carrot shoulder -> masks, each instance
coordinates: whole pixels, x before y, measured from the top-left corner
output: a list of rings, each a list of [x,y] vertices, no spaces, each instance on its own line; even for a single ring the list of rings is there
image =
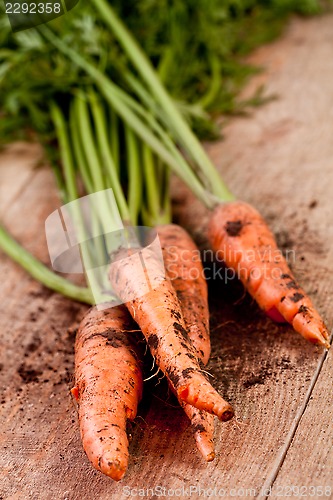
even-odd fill
[[[215,210],[209,224],[208,235],[211,246],[219,259],[223,259],[228,267],[234,269],[245,287],[261,308],[273,319],[287,321],[304,337],[310,341],[329,348],[329,336],[327,328],[312,303],[310,298],[298,284],[289,267],[286,260],[278,248],[274,237],[261,215],[250,204],[239,201],[219,205]]]
[[[118,253],[118,258],[110,267],[110,280],[116,293],[125,303],[132,316],[139,325],[158,366],[167,377],[178,397],[185,402],[216,415],[223,421],[228,420],[233,416],[233,409],[213,388],[202,371],[187,333],[180,305],[175,291],[169,279],[164,276],[164,267],[154,253],[148,249],[141,251],[145,265],[145,270],[143,274],[141,259],[130,250],[123,250]],[[147,287],[147,281],[149,290],[147,293],[142,293]]]
[[[199,251],[189,234],[180,226],[173,224],[156,227],[162,248],[164,264],[167,276],[169,277],[176,292],[179,300],[189,338],[196,352],[198,358],[205,366],[208,362],[210,354],[209,319],[207,283],[205,279]],[[214,416],[180,400],[179,402],[190,420],[198,448],[206,461],[212,461],[215,457],[213,437],[214,433]]]
[[[129,330],[133,329],[133,322],[125,307],[120,306],[104,311],[99,311],[95,308],[90,309],[82,321],[77,334],[75,346],[75,387],[72,391],[78,402],[78,410],[81,436],[84,449],[89,459],[96,469],[118,481],[124,476],[128,463],[128,440],[126,430],[126,421],[135,419],[138,404],[141,398],[143,384],[141,368],[134,341]]]

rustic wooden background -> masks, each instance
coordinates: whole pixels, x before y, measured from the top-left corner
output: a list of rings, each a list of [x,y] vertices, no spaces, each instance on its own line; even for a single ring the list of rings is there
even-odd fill
[[[262,496],[261,489],[272,487],[270,497],[287,496],[289,486],[303,487],[303,496],[311,494],[310,486],[333,487],[333,453],[332,356],[309,344],[288,327],[275,325],[262,314],[237,284],[212,283],[210,289],[212,316],[212,357],[210,365],[214,385],[234,406],[238,417],[229,423],[216,425],[217,459],[210,464],[204,464],[196,450],[188,423],[172,399],[161,402],[159,385],[145,400],[132,431],[130,466],[125,479],[117,484],[92,469],[81,448],[75,407],[69,394],[73,373],[73,344],[76,328],[85,308],[43,288],[1,253],[0,258],[0,326],[1,346],[0,499],[127,499],[128,488],[153,488],[159,485],[167,488],[225,488],[225,499],[237,496]],[[332,292],[333,262],[333,15],[308,20],[293,20],[282,39],[257,51],[251,61],[266,67],[266,71],[252,80],[243,94],[246,98],[258,85],[265,84],[267,94],[277,98],[247,117],[235,117],[224,127],[225,140],[206,147],[234,193],[259,208],[269,221],[282,248],[295,250],[293,269],[331,327],[333,322]],[[43,226],[46,217],[59,204],[51,173],[47,168],[35,167],[41,152],[38,147],[17,144],[0,155],[0,216],[13,235],[44,262],[48,262]],[[202,241],[202,224],[206,214],[179,185],[174,188],[176,216]]]

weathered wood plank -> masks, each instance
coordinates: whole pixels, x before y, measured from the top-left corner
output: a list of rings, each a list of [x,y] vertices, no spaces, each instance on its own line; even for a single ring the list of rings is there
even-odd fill
[[[29,278],[25,272],[1,254],[0,264],[1,290],[0,334],[2,349],[0,354],[1,362],[1,436],[1,468],[2,474],[0,491],[4,498],[46,498],[43,469],[40,465],[44,459],[46,467],[50,465],[48,451],[54,441],[61,447],[68,437],[59,438],[57,423],[65,418],[65,425],[72,428],[71,419],[66,418],[70,412],[75,419],[75,411],[68,395],[68,385],[72,376],[73,335],[68,329],[80,311],[81,315],[84,308],[50,292]],[[47,252],[43,226],[46,215],[57,206],[57,198],[52,177],[47,169],[31,172],[32,162],[28,162],[25,176],[17,175],[12,196],[8,198],[3,210],[3,220],[14,236],[41,259],[47,261]],[[8,169],[14,168],[15,153],[11,162],[7,152],[4,159]],[[12,180],[9,174],[1,179],[8,178],[8,193],[11,188]],[[22,146],[21,153],[23,159],[29,158],[30,146],[22,155]],[[1,185],[7,193],[7,183]],[[56,459],[60,459],[61,448]],[[29,186],[25,184],[28,178]]]
[[[211,283],[210,292],[212,315],[212,357],[209,368],[215,377],[213,383],[235,406],[238,419],[225,424],[216,424],[217,458],[212,464],[204,465],[197,453],[185,418],[171,400],[160,402],[161,385],[156,386],[152,400],[146,399],[133,430],[129,472],[120,484],[115,484],[92,469],[81,449],[74,405],[69,396],[73,366],[74,330],[85,308],[45,290],[5,257],[0,258],[0,332],[3,348],[1,354],[1,465],[0,492],[4,498],[127,499],[125,488],[184,487],[223,488],[230,493],[231,488],[253,489],[256,493],[277,472],[276,460],[285,444],[306,395],[322,353],[288,328],[272,324],[242,292],[238,284]],[[332,99],[333,64],[328,49],[333,18],[329,16],[308,21],[294,21],[284,39],[256,53],[257,62],[268,64],[269,70],[265,77],[269,92],[277,92],[281,97],[255,112],[251,118],[237,118],[228,125],[225,142],[209,146],[210,153],[236,194],[253,203],[268,217],[283,246],[295,250],[294,270],[331,325],[333,317],[330,295],[333,241],[331,196],[333,144],[331,140],[333,128],[329,119]],[[314,480],[327,481],[332,477],[328,466],[333,462],[329,449],[332,430],[327,424],[329,416],[323,403],[325,382],[332,379],[332,367],[326,360],[311,402],[300,423],[276,484],[288,484],[282,481],[300,480],[304,471]],[[6,205],[5,220],[7,227],[35,254],[47,262],[43,228],[45,218],[57,205],[51,174],[41,169],[32,178],[28,189]],[[178,205],[178,217],[193,228],[205,213],[189,197],[185,209]],[[315,404],[324,412],[317,417],[318,423],[309,432],[309,422],[314,418]],[[306,470],[296,466],[298,454],[306,456]],[[327,447],[323,439],[313,442],[319,431],[326,432]],[[320,466],[310,461],[318,458]]]
[[[21,191],[25,189],[35,172],[34,167],[42,158],[42,151],[39,145],[34,144],[28,145],[25,143],[18,143],[12,145],[1,152],[0,177],[0,213],[2,217],[5,208],[9,206],[10,202],[14,202],[21,192]]]
[[[289,448],[285,459],[273,485],[271,497],[276,497],[288,494],[291,490],[300,495],[317,498],[321,497],[332,498],[333,494],[333,416],[332,393],[333,382],[332,351],[329,351],[310,397],[309,402],[300,420],[297,430]]]

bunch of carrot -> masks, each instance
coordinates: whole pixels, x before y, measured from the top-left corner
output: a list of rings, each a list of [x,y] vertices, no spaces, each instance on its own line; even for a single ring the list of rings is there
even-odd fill
[[[224,422],[233,417],[233,409],[211,386],[202,368],[207,362],[210,354],[209,319],[206,283],[201,262],[195,259],[197,248],[188,234],[179,226],[169,224],[156,227],[162,247],[166,276],[162,281],[154,282],[164,272],[154,252],[145,251],[145,262],[152,280],[148,278],[150,291],[141,295],[148,276],[142,276],[140,259],[131,259],[134,249],[121,249],[110,269],[110,279],[117,293],[126,305],[103,312],[90,311],[81,324],[77,338],[75,359],[76,386],[73,391],[79,403],[80,426],[83,444],[88,457],[97,469],[116,480],[121,479],[125,473],[128,461],[128,444],[126,436],[126,418],[134,419],[142,390],[142,376],[138,359],[134,354],[135,347],[130,345],[131,331],[141,329],[157,366],[167,378],[169,385],[191,422],[198,448],[207,461],[213,460],[215,455],[213,439],[214,429],[214,415]],[[276,250],[274,239],[260,217],[255,227],[257,212],[247,205],[238,203],[238,211],[234,213],[228,204],[223,210],[229,210],[226,221],[219,206],[213,215],[209,231],[213,246],[219,250],[224,249],[226,262],[235,268],[242,263],[240,277],[250,292],[275,320],[288,319],[301,334],[312,341],[328,347],[328,335],[325,326],[306,295],[295,282],[285,261],[282,257],[260,261],[260,256],[255,264],[247,265],[246,251],[253,247],[248,245],[248,233],[242,234],[245,222],[256,243],[263,237],[265,249]],[[128,326],[130,315],[136,321],[138,326]],[[281,273],[275,277],[271,274],[264,274],[272,269]],[[236,220],[232,216],[242,217],[241,206],[245,209],[245,216]],[[114,366],[118,367],[119,376],[115,378]],[[252,276],[254,270],[261,276]],[[126,301],[127,296],[137,297]],[[249,212],[253,217],[245,219]]]
[[[207,461],[213,460],[215,455],[213,440],[215,414],[223,422],[233,417],[233,409],[212,387],[202,367],[207,363],[210,354],[209,319],[206,283],[201,263],[192,261],[197,250],[190,236],[181,227],[170,224],[158,227],[158,234],[162,246],[166,273],[164,278],[156,285],[153,280],[165,272],[154,253],[149,250],[144,251],[145,261],[153,278],[150,283],[151,289],[147,294],[139,295],[146,282],[140,281],[140,261],[132,258],[133,250],[122,249],[118,258],[110,267],[110,279],[120,297],[135,293],[138,297],[121,306],[102,311],[91,309],[82,321],[76,340],[75,361],[76,385],[72,392],[78,401],[80,426],[83,445],[89,459],[97,469],[116,480],[122,479],[128,463],[128,442],[126,436],[126,419],[134,419],[142,392],[143,376],[137,352],[140,343],[136,343],[132,333],[141,330],[156,364],[166,377],[170,388],[177,398],[191,422],[198,448]],[[198,278],[192,278],[193,265],[198,272]],[[184,260],[184,250],[189,254]],[[131,323],[131,316],[138,324]]]
[[[149,147],[140,144],[139,139],[132,134],[126,164],[130,173],[130,158],[135,160],[134,172],[139,169],[136,179],[141,179],[141,193],[136,189],[136,197],[141,200],[141,214],[136,204],[135,220],[142,219],[156,228],[163,253],[163,267],[157,256],[148,248],[143,248],[138,244],[117,250],[109,269],[109,279],[114,290],[125,305],[103,311],[91,309],[82,322],[77,336],[75,361],[76,385],[73,391],[79,405],[79,418],[83,445],[88,457],[96,468],[117,481],[126,473],[128,461],[128,443],[126,435],[126,420],[135,417],[142,392],[143,378],[143,361],[138,352],[140,330],[160,371],[164,374],[172,391],[190,420],[199,451],[207,461],[214,460],[214,415],[224,422],[233,416],[233,409],[214,389],[207,379],[204,368],[210,357],[209,320],[207,285],[196,245],[183,228],[170,223],[167,167],[159,162]],[[223,255],[226,264],[236,270],[245,287],[273,319],[291,321],[294,327],[306,322],[306,328],[298,326],[300,333],[311,340],[328,347],[327,331],[306,295],[297,284],[264,221],[255,210],[243,202],[230,201],[216,206],[207,229],[208,238],[215,252]],[[89,95],[77,96],[81,101],[73,106],[86,106],[91,110],[98,98],[91,91]],[[121,209],[123,218],[134,215],[128,202],[131,198],[129,193],[123,193]],[[142,251],[148,272],[143,275],[141,260],[136,258],[138,247]],[[65,166],[68,161],[69,151],[73,150],[74,158],[78,151],[72,143],[62,161]],[[97,139],[90,129],[90,138],[95,145]],[[84,131],[89,131],[89,122],[85,122]],[[115,379],[114,366],[120,367]],[[89,187],[81,176],[87,193]],[[149,292],[142,293],[148,283]],[[62,132],[67,128],[62,120]],[[163,190],[158,182],[163,178]],[[95,174],[99,163],[96,159]],[[137,163],[141,156],[142,166]]]
[[[264,220],[254,208],[243,202],[235,200],[158,78],[149,61],[105,0],[92,0],[105,22],[112,31],[134,68],[125,78],[129,93],[112,81],[93,61],[84,58],[60,39],[46,26],[40,27],[40,33],[82,72],[89,84],[72,94],[67,117],[54,101],[50,110],[60,148],[61,167],[55,164],[54,170],[65,202],[76,200],[81,195],[112,188],[125,228],[139,223],[156,226],[163,252],[164,265],[148,247],[129,245],[117,251],[107,273],[96,278],[104,284],[110,281],[114,291],[124,305],[102,311],[92,308],[81,323],[76,340],[74,395],[78,401],[80,426],[83,444],[88,457],[96,468],[116,480],[123,478],[128,462],[128,443],[126,435],[126,420],[135,418],[143,387],[143,372],[140,330],[155,361],[191,422],[199,450],[208,462],[214,458],[213,432],[215,415],[224,422],[234,416],[231,406],[217,393],[208,380],[204,368],[208,361],[210,352],[207,287],[201,262],[193,258],[197,250],[189,235],[181,227],[170,224],[171,212],[168,190],[169,169],[173,170],[212,212],[207,232],[211,248],[223,258],[226,265],[236,271],[245,288],[273,320],[289,322],[299,333],[312,342],[329,348],[328,331],[309,298],[297,283]],[[25,251],[23,255],[15,242],[1,229],[0,246],[48,286],[70,297],[93,303],[90,289],[76,287],[48,271]],[[144,252],[147,268],[143,274],[141,260],[136,258],[138,251]],[[105,254],[106,245],[97,242],[93,252]]]

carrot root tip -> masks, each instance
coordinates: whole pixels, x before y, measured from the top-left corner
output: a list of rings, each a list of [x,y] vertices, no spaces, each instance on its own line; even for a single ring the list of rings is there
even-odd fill
[[[209,453],[206,457],[206,461],[209,462],[213,461],[215,458],[215,452],[213,452]]]
[[[234,411],[230,406],[230,408],[223,412],[220,417],[220,420],[224,422],[228,421],[232,419],[234,415]]]
[[[127,464],[125,465],[118,460],[112,459],[114,460],[110,460],[101,458],[99,461],[99,470],[106,475],[110,477],[114,480],[116,481],[120,481],[124,476],[126,472],[127,466]]]

